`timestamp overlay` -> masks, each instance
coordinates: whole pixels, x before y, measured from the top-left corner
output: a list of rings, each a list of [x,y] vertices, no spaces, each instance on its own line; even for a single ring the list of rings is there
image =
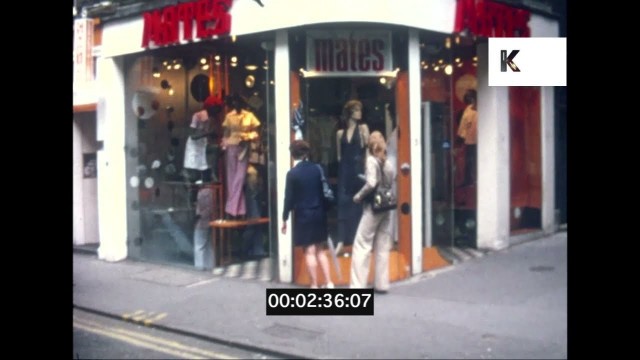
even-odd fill
[[[284,288],[268,288],[266,291],[266,315],[374,315],[374,297],[372,288],[356,289],[336,289]]]

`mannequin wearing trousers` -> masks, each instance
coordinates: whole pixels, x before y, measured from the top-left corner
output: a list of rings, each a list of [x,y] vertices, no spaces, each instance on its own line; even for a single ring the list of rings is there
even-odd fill
[[[222,146],[225,151],[226,169],[226,178],[227,196],[225,208],[225,212],[233,217],[246,215],[246,209],[245,198],[243,190],[248,164],[249,142],[259,139],[256,129],[260,126],[260,122],[252,112],[244,109],[244,102],[238,95],[231,98],[231,105],[233,110],[227,113],[223,123],[224,135]]]

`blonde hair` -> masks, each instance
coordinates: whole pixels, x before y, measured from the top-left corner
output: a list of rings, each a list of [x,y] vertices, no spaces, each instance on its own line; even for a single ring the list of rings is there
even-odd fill
[[[374,137],[373,139],[370,138],[368,145],[369,153],[378,159],[383,163],[385,162],[387,157],[386,152],[386,147],[387,149],[386,143],[383,138],[378,139]]]
[[[376,130],[369,135],[369,142],[379,140],[385,141],[385,139],[381,132]]]

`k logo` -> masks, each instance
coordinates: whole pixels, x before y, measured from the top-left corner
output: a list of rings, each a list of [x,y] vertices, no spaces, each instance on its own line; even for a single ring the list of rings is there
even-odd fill
[[[507,64],[509,67],[514,72],[520,72],[520,70],[517,66],[513,61],[513,60],[520,50],[513,50],[507,57],[507,50],[501,50],[501,58],[500,62],[501,66],[501,72],[506,72],[507,70]]]

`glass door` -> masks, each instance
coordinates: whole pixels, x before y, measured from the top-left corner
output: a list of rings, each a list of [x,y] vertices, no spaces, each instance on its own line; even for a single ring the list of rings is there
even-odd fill
[[[429,165],[425,167],[423,184],[430,186],[423,191],[425,204],[431,204],[425,225],[427,231],[431,232],[431,244],[427,243],[425,247],[450,247],[454,245],[454,199],[452,173],[452,134],[449,108],[446,102],[427,101],[422,103],[423,135],[423,148],[425,152],[424,157]],[[429,236],[425,238],[429,241]]]

